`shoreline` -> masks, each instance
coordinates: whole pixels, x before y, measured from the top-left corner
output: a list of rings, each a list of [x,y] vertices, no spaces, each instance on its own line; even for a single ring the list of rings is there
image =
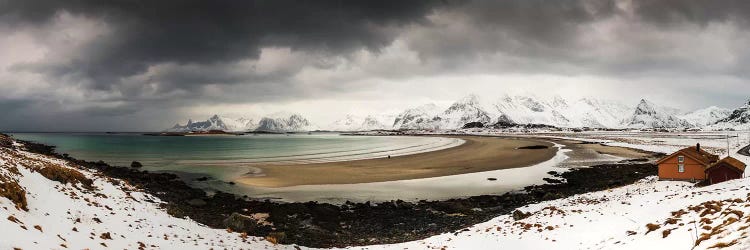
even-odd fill
[[[167,173],[153,173],[125,167],[112,166],[105,163],[80,160],[54,152],[54,147],[31,142],[18,141],[26,151],[68,161],[76,166],[109,177],[119,179],[158,198],[161,207],[172,216],[182,218],[186,217],[212,228],[223,229],[230,228],[236,232],[245,232],[253,236],[285,235],[278,243],[293,244],[310,247],[341,247],[396,243],[422,239],[439,234],[457,231],[501,215],[511,213],[517,208],[542,201],[555,199],[627,185],[647,176],[654,175],[657,171],[653,164],[628,161],[574,169],[561,173],[551,173],[558,180],[546,179],[547,184],[533,185],[523,188],[523,192],[513,192],[500,195],[485,195],[445,200],[406,202],[400,200],[376,203],[367,202],[336,205],[315,202],[279,203],[266,200],[257,200],[222,192],[209,195],[203,190],[189,186],[175,175]],[[253,220],[248,213],[267,213],[271,216],[266,219],[273,227]],[[234,219],[243,219],[240,227]]]
[[[325,163],[251,166],[260,170],[262,176],[245,175],[232,181],[252,187],[275,188],[308,185],[354,184],[419,179],[491,171],[495,170],[528,167],[548,160],[554,157],[557,151],[553,143],[544,140],[529,138],[513,138],[466,136],[439,136],[464,140],[463,144],[453,147],[439,150],[388,158],[381,158]],[[524,147],[531,147],[541,145],[545,148],[524,149]],[[322,176],[318,173],[327,173]]]

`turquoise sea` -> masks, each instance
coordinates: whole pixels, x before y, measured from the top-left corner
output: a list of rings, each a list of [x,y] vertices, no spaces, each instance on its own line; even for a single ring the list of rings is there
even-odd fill
[[[214,181],[198,185],[223,183],[245,174],[260,174],[255,166],[267,164],[309,163],[354,160],[411,154],[447,148],[460,144],[461,140],[447,138],[403,136],[346,136],[335,133],[223,136],[184,136],[180,137],[162,136],[145,136],[140,134],[74,133],[11,133],[14,138],[56,146],[58,152],[68,154],[75,158],[93,161],[102,160],[113,165],[129,166],[132,161],[142,162],[144,170],[173,172],[190,181],[198,177],[209,176]]]

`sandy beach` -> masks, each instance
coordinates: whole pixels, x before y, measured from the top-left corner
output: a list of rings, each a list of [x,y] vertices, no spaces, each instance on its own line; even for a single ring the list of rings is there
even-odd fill
[[[542,140],[469,136],[457,136],[467,142],[459,146],[436,151],[412,155],[394,157],[352,161],[310,164],[277,165],[257,166],[265,176],[245,176],[234,181],[246,185],[262,187],[284,187],[302,185],[337,184],[347,184],[376,182],[434,177],[511,168],[525,167],[548,160],[554,156],[557,151],[553,144]],[[543,145],[549,147],[544,149],[516,149],[524,146]]]

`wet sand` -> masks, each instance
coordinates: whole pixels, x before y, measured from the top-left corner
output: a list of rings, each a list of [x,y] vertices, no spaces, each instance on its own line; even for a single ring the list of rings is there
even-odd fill
[[[464,139],[465,143],[456,147],[425,153],[387,158],[383,158],[342,162],[305,164],[254,166],[260,169],[264,176],[244,176],[235,180],[235,182],[256,187],[285,187],[301,185],[342,184],[366,183],[425,178],[488,171],[502,169],[526,167],[551,159],[557,151],[553,144],[544,140],[471,136],[451,136],[450,137]],[[542,145],[550,147],[545,149],[516,149],[536,145]]]

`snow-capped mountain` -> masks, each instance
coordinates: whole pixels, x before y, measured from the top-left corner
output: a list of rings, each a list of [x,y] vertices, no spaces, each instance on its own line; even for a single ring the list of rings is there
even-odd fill
[[[746,130],[750,129],[750,99],[747,103],[731,112],[728,116],[718,121],[714,124],[708,128],[715,129],[725,129]]]
[[[427,104],[415,108],[411,108],[406,110],[400,114],[396,116],[392,127],[395,129],[434,129],[438,127],[435,120],[433,120],[440,111],[436,104]]]
[[[393,116],[387,115],[375,116],[371,115],[366,117],[365,117],[360,126],[359,130],[361,131],[381,129],[390,129],[391,127],[390,126],[393,122]]]
[[[481,103],[478,96],[474,95],[468,95],[454,103],[438,116],[434,119],[433,119],[439,128],[450,129],[461,128],[466,124],[472,122],[480,122],[487,125],[493,121],[492,114],[488,112],[486,107]]]
[[[371,115],[364,117],[353,115],[346,115],[345,117],[332,123],[324,129],[328,130],[337,131],[362,131],[382,129],[389,129],[393,121],[391,117],[389,122],[388,116],[384,115],[378,116]]]
[[[710,107],[683,114],[677,109],[657,105],[644,99],[635,107],[612,101],[595,98],[567,99],[558,96],[550,98],[541,98],[534,95],[505,95],[497,99],[487,101],[472,93],[456,101],[446,108],[441,108],[434,104],[428,104],[405,110],[397,115],[384,114],[363,116],[347,115],[323,128],[315,126],[300,114],[278,114],[261,118],[232,118],[215,115],[204,121],[195,122],[191,120],[185,125],[178,124],[166,131],[179,132],[215,130],[234,131],[264,131],[287,132],[311,131],[320,129],[338,131],[363,131],[383,129],[458,129],[471,122],[479,122],[485,125],[500,124],[539,124],[565,128],[607,128],[620,129],[624,128],[637,129],[668,128],[701,128],[711,130],[734,129],[750,129],[750,102],[734,111],[717,107]]]
[[[214,115],[205,121],[194,122],[191,118],[185,125],[177,124],[173,127],[165,131],[169,132],[184,132],[197,131],[220,130],[228,132],[266,131],[269,132],[299,132],[316,130],[318,128],[313,125],[305,118],[299,114],[283,113],[278,113],[273,115],[267,116],[260,119],[240,117],[242,118],[232,118],[218,115]]]
[[[354,115],[347,115],[343,118],[335,121],[326,127],[325,129],[335,131],[357,131],[363,120],[362,118]]]
[[[394,125],[394,129],[453,129],[460,128],[465,124],[471,122],[480,122],[486,125],[498,123],[513,124],[541,124],[559,127],[575,127],[616,128],[623,127],[622,122],[626,117],[633,114],[633,108],[620,103],[592,98],[586,98],[570,101],[558,96],[550,99],[539,98],[533,95],[505,95],[493,102],[484,102],[475,95],[470,95],[457,101],[448,108],[442,112],[436,112],[433,105],[428,110],[423,107],[408,110],[401,114]]]
[[[592,98],[582,98],[561,109],[560,112],[564,116],[570,121],[570,127],[612,128],[617,128],[622,126],[621,123],[624,117],[627,117],[632,114],[634,108],[617,102]]]
[[[233,131],[243,131],[254,130],[257,126],[255,119],[249,118],[232,118],[216,115],[214,115],[204,121],[195,122],[191,119],[184,125],[177,124],[171,128],[166,130],[169,132],[179,132],[202,131],[214,130]]]
[[[531,95],[527,96],[518,95],[516,96],[504,95],[493,104],[495,111],[499,114],[503,114],[513,122],[519,124],[542,124],[565,127],[570,126],[571,121],[560,112],[559,108],[568,108],[567,101],[561,99],[557,99],[550,102]],[[551,104],[556,102],[558,106]]]
[[[732,112],[731,110],[714,106],[712,106],[707,108],[701,109],[683,115],[677,116],[680,118],[685,120],[698,127],[702,127],[714,124],[723,119],[728,117]]]
[[[271,116],[263,117],[259,122],[256,131],[281,132],[304,132],[309,131],[318,130],[319,128],[315,126],[304,117],[299,114],[295,114],[279,113]]]
[[[676,116],[674,109],[664,108],[659,106],[644,99],[643,98],[636,108],[632,116],[624,121],[625,127],[638,129],[655,128],[685,128],[694,127],[689,122]]]

